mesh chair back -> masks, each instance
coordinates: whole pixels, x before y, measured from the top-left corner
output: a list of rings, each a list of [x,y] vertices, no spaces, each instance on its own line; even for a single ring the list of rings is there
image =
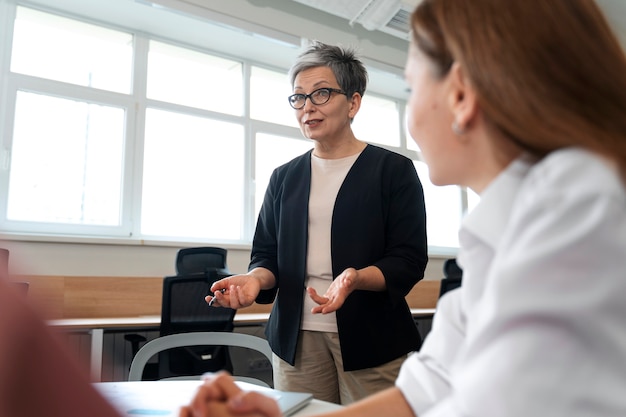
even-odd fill
[[[217,270],[221,273],[227,273],[228,269],[226,262],[227,250],[217,247],[196,247],[192,248],[186,248],[178,250],[176,261],[176,275],[204,274],[207,269]]]
[[[4,248],[0,248],[0,275],[4,276],[8,276],[9,274],[9,255],[10,253],[8,249]]]
[[[28,293],[29,287],[29,282],[21,281],[12,281],[12,285],[13,285],[17,288],[18,292],[24,295],[26,295]]]
[[[231,331],[233,327],[233,321],[235,310],[228,308],[209,307],[203,298],[210,293],[210,286],[215,280],[220,279],[226,275],[219,274],[215,271],[208,271],[205,275],[186,275],[165,277],[163,286],[162,317],[160,332],[161,336],[169,334],[193,331]]]
[[[231,332],[234,326],[233,321],[236,310],[228,308],[210,307],[203,298],[210,293],[210,286],[216,280],[229,275],[221,269],[206,269],[205,273],[164,277],[163,290],[160,336],[178,333],[199,332]],[[224,369],[232,372],[232,365],[227,347],[221,346],[194,346],[168,350],[159,354],[158,378],[163,378],[184,375],[197,375],[206,372],[213,372]]]
[[[458,265],[455,258],[445,260],[443,267],[444,277],[441,281],[441,285],[440,290],[439,297],[443,296],[445,293],[461,286],[462,282],[462,269]]]

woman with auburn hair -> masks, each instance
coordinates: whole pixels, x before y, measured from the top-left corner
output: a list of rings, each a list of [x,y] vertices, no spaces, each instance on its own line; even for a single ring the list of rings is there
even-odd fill
[[[455,184],[468,187],[482,196],[479,204],[464,220],[459,234],[460,248],[457,259],[464,272],[463,286],[440,298],[432,328],[419,352],[408,357],[394,387],[326,416],[513,417],[543,416],[570,417],[616,417],[626,415],[626,332],[626,305],[623,301],[626,285],[626,56],[594,0],[423,0],[412,15],[412,37],[405,73],[410,89],[408,129],[421,150],[432,181],[439,185]],[[279,415],[274,401],[255,393],[242,393],[227,375],[219,374],[205,384],[192,404],[181,411],[181,416],[204,416],[208,410],[218,410],[226,416],[252,412],[270,417]]]

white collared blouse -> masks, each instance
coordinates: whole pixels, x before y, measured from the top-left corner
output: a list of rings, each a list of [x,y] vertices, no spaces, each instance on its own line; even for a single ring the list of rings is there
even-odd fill
[[[481,196],[481,202],[466,218],[459,233],[460,247],[457,261],[463,269],[463,287],[440,298],[431,330],[420,352],[411,355],[404,364],[396,383],[418,417],[455,416],[471,417],[626,416],[626,261],[626,190],[617,173],[602,158],[583,150],[571,148],[554,152],[534,165],[522,159],[515,161],[491,183]]]

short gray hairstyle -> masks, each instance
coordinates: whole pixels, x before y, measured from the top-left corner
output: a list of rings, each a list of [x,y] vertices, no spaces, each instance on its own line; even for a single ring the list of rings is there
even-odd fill
[[[318,41],[313,41],[311,45],[300,55],[289,71],[289,79],[293,88],[296,76],[301,72],[309,69],[321,67],[328,67],[332,70],[341,89],[350,97],[356,92],[363,96],[365,92],[368,80],[368,74],[364,65],[357,57],[356,51],[351,48],[343,48],[339,46],[328,45]]]

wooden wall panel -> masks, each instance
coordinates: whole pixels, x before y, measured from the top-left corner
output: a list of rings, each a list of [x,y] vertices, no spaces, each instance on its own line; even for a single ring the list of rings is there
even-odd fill
[[[29,296],[42,311],[47,319],[68,318],[129,317],[151,315],[160,315],[161,305],[162,277],[107,277],[22,276],[14,278],[30,282]],[[421,280],[406,297],[410,308],[435,308],[438,297],[440,282],[436,280]],[[268,313],[273,305],[254,304],[240,311],[247,313]]]
[[[30,286],[28,296],[41,311],[46,319],[74,318],[123,317],[149,315],[159,315],[161,308],[162,277],[90,277],[38,276],[18,276],[13,279],[30,282]]]
[[[410,308],[435,308],[438,300],[440,287],[440,280],[420,280],[413,288],[406,298]]]
[[[86,318],[103,317],[120,317],[150,315],[160,315],[163,277],[154,278],[137,277],[133,278],[121,277],[65,277],[64,304],[64,317],[82,317]]]
[[[64,290],[64,277],[56,276],[20,276],[13,279],[29,282],[28,297],[35,302],[32,304],[47,318],[63,318]]]

